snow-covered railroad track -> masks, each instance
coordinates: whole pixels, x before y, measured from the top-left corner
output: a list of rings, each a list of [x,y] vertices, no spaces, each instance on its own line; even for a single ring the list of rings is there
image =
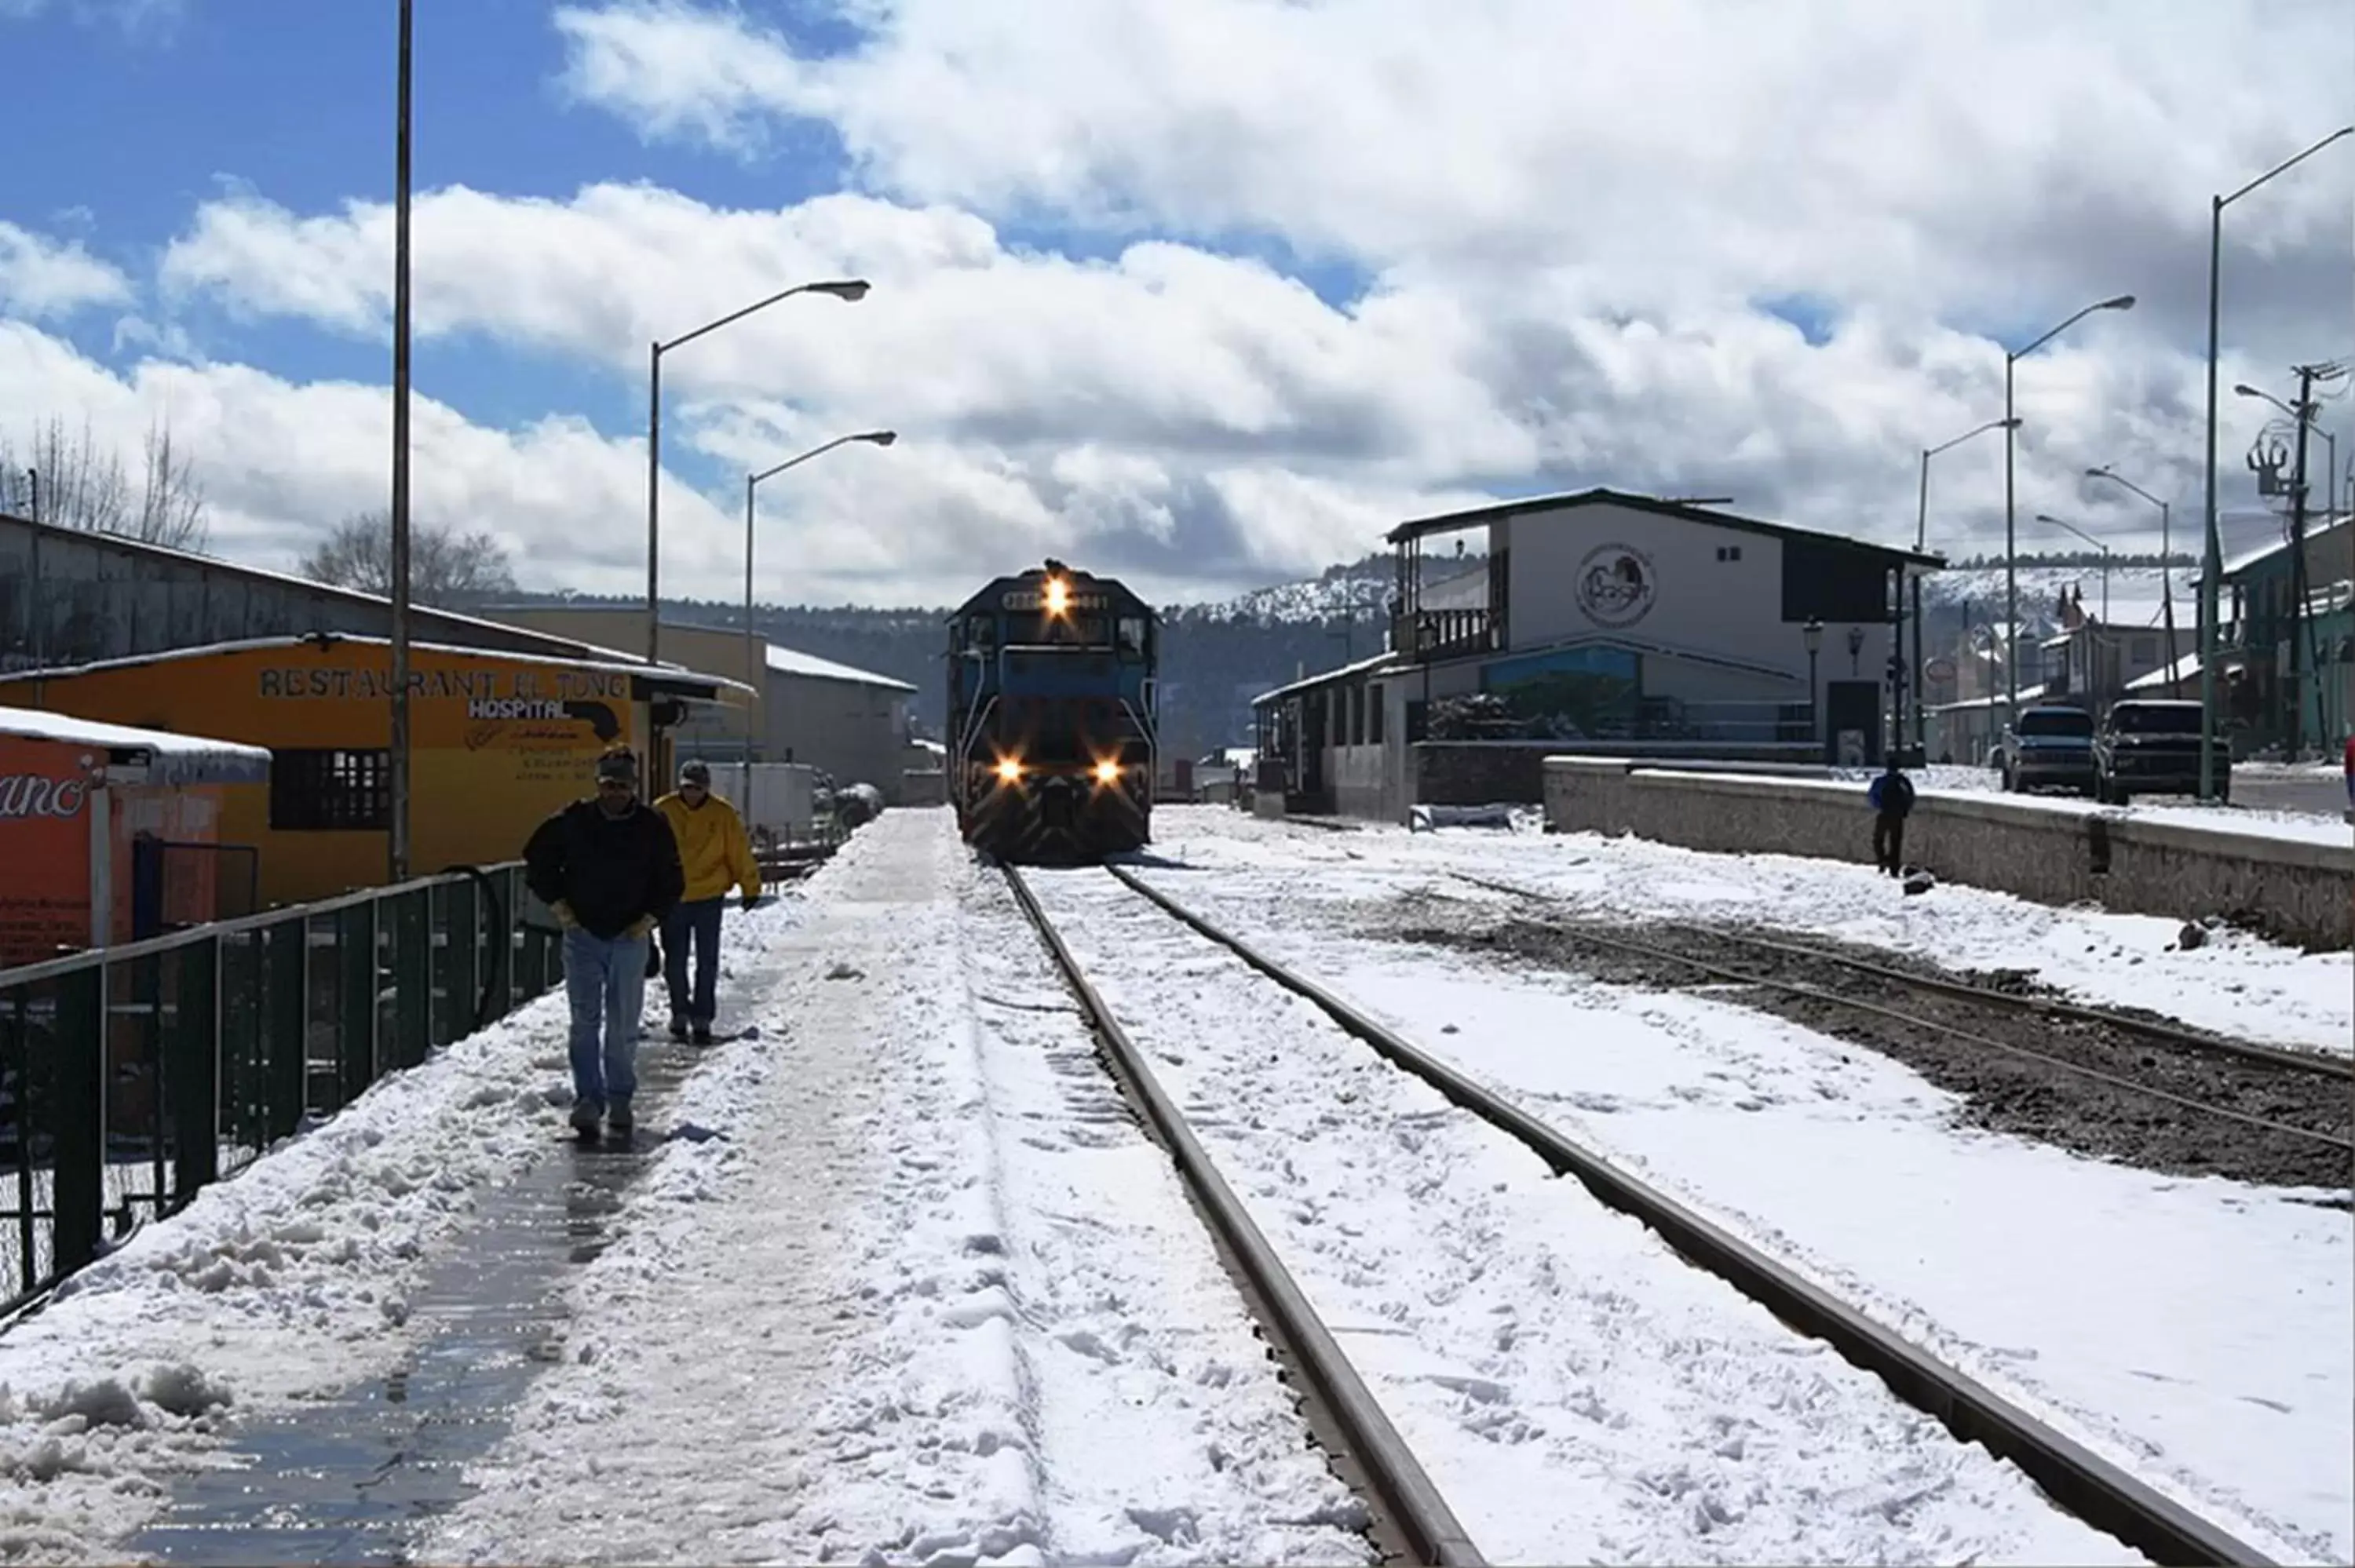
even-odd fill
[[[1481,1547],[1500,1557],[1712,1559],[2117,1558],[2126,1545],[2170,1563],[2265,1562],[2256,1552],[1649,1187],[1123,872],[1037,876],[1042,923],[1100,1016],[1122,1030],[1141,1072],[1176,1080],[1163,1100],[1191,1114],[1197,1158],[1219,1159],[1318,1309]],[[1513,1162],[1530,1153],[1601,1200],[1597,1208]],[[1404,1075],[1367,1058],[1346,1036],[1369,1044]],[[1860,1483],[1826,1491],[1826,1473]],[[1686,1264],[1733,1285],[1742,1302]],[[1248,980],[1245,965],[1293,996]]]
[[[2355,1081],[2355,1059],[2228,1038],[2158,1019],[2038,995],[2002,991],[1962,980],[1908,971],[1823,948],[1710,927],[1710,940],[1767,958],[1796,958],[1812,964],[1838,968],[1925,994],[1962,999],[1992,1011],[2009,1011],[2083,1024],[2191,1052],[2207,1054],[2302,1074]],[[1501,880],[1456,870],[1447,874],[1473,886],[1537,905],[1558,905],[1563,901],[1554,895]],[[1583,940],[1709,969],[1691,956],[1617,936],[1607,938],[1582,931]],[[1787,983],[1770,975],[1750,974],[1737,977],[1747,983],[1778,987]],[[2329,1137],[2324,1141],[2355,1153],[2355,1141]]]
[[[1273,1336],[1312,1383],[1322,1415],[1336,1428],[1351,1461],[1379,1494],[1369,1502],[1423,1563],[1476,1565],[1485,1562],[1440,1494],[1239,1199],[1228,1186],[1135,1043],[1102,998],[1019,871],[1008,865],[1006,874],[1016,898],[1067,980],[1112,1058],[1114,1070],[1178,1165],[1220,1240],[1248,1278]]]
[[[1891,959],[1714,921],[1640,926],[1585,912],[1537,890],[1455,869],[1451,877],[1506,900],[1498,922],[1437,938],[1645,989],[1739,987],[1749,1005],[1912,1064],[1941,1086],[1976,1098],[1993,1125],[2150,1170],[2344,1194],[2355,1150],[2355,1109],[2348,1092],[2355,1069],[2344,1054],[2260,1044],[2118,1011],[1995,989]]]

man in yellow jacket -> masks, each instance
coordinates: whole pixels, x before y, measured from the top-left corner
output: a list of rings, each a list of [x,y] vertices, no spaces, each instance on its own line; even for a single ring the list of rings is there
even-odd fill
[[[730,885],[740,886],[747,910],[758,904],[762,891],[760,874],[741,821],[734,806],[711,792],[708,764],[691,758],[681,767],[677,789],[655,802],[677,842],[685,874],[685,894],[663,924],[666,983],[670,1001],[672,1038],[705,1045],[711,1044],[722,909]],[[695,946],[693,983],[689,991],[687,950],[690,938]]]

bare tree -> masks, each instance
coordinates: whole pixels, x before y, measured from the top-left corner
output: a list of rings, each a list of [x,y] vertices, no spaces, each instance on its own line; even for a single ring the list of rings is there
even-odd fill
[[[515,589],[506,552],[486,530],[462,535],[451,526],[412,523],[410,543],[410,592],[413,601],[450,608]],[[389,514],[380,510],[349,515],[301,564],[302,574],[315,581],[389,597],[391,588]]]
[[[69,437],[62,420],[54,418],[36,430],[28,450],[0,435],[0,500],[58,527],[119,535],[176,549],[201,549],[208,533],[208,504],[191,459],[176,448],[168,424],[152,424],[144,439],[142,479],[134,488],[120,454],[99,445],[86,419],[78,437]]]

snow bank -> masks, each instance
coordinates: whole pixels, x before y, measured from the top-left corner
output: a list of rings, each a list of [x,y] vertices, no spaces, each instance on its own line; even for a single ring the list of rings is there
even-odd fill
[[[147,1225],[121,1248],[69,1280],[48,1308],[0,1334],[0,1552],[112,1561],[112,1542],[136,1529],[163,1507],[167,1475],[217,1453],[226,1422],[389,1372],[415,1347],[408,1299],[468,1221],[484,1191],[549,1152],[571,1092],[565,1054],[566,1006],[560,992],[542,998],[408,1072],[380,1081],[344,1111],[200,1194],[181,1214]],[[734,948],[766,945],[792,918],[794,905],[779,902],[729,922]]]
[[[618,1239],[577,1277],[569,1345],[517,1410],[509,1436],[473,1474],[483,1489],[420,1544],[425,1558],[465,1561],[1369,1562],[1350,1496],[1324,1468],[1167,1164],[1125,1113],[1065,994],[997,883],[973,872],[944,810],[887,812],[807,885],[812,917],[777,954],[785,977],[751,1039],[721,1047],[677,1103],[697,1135],[670,1146],[617,1217]]]

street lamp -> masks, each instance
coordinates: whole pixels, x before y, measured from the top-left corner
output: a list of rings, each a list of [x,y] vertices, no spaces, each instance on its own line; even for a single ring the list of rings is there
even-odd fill
[[[1917,514],[1916,554],[1925,550],[1927,493],[1930,459],[1978,435],[1998,429],[2016,429],[2020,422],[2016,417],[1983,424],[1938,446],[1923,450],[1921,456],[1920,498]]]
[[[2019,350],[2007,352],[2005,361],[2006,453],[2005,460],[2007,550],[2006,554],[2008,645],[2015,654],[2019,626],[2015,505],[2015,439],[2018,422],[2013,414],[2014,364],[2086,316],[2100,310],[2130,310],[2136,303],[2135,296],[2126,293],[2083,308]],[[2007,722],[2016,722],[2018,713],[2018,658],[2007,657]]]
[[[887,448],[898,439],[894,430],[876,430],[838,437],[759,472],[747,474],[745,492],[745,556],[744,645],[748,683],[752,685],[765,718],[766,686],[764,661],[756,662],[753,609],[754,501],[757,486],[765,480],[841,446],[858,441]],[[753,704],[748,700],[746,711],[743,791],[739,806],[745,811],[751,810],[753,735]]]
[[[2170,694],[2179,700],[2181,694],[2180,650],[2178,644],[2171,582],[2171,524],[2170,505],[2115,472],[2108,464],[2086,470],[2086,477],[2106,479],[2122,486],[2159,508],[2162,524],[2162,607]]]
[[[2336,141],[2355,134],[2355,124],[2345,125],[2228,196],[2212,196],[2208,301],[2208,340],[2206,378],[2206,452],[2200,635],[2202,728],[2199,796],[2202,801],[2215,800],[2216,735],[2214,715],[2218,581],[2222,569],[2217,503],[2217,376],[2219,348],[2222,215],[2225,207]]]
[[[823,293],[851,303],[863,299],[871,287],[865,280],[843,280],[805,283],[784,290],[666,342],[657,341],[650,344],[647,513],[648,527],[648,595],[647,663],[658,663],[659,600],[658,597],[660,387],[660,362],[663,354],[800,293]]]
[[[2110,624],[2108,590],[2111,550],[2106,544],[2077,526],[2052,515],[2040,513],[2035,517],[2037,522],[2063,529],[2091,545],[2102,555],[2102,607],[2101,622],[2105,629]]]
[[[1808,722],[1810,741],[1816,744],[1820,751],[1820,736],[1817,709],[1817,659],[1825,629],[1818,619],[1811,617],[1802,627],[1803,642],[1809,659],[1809,677]]]

